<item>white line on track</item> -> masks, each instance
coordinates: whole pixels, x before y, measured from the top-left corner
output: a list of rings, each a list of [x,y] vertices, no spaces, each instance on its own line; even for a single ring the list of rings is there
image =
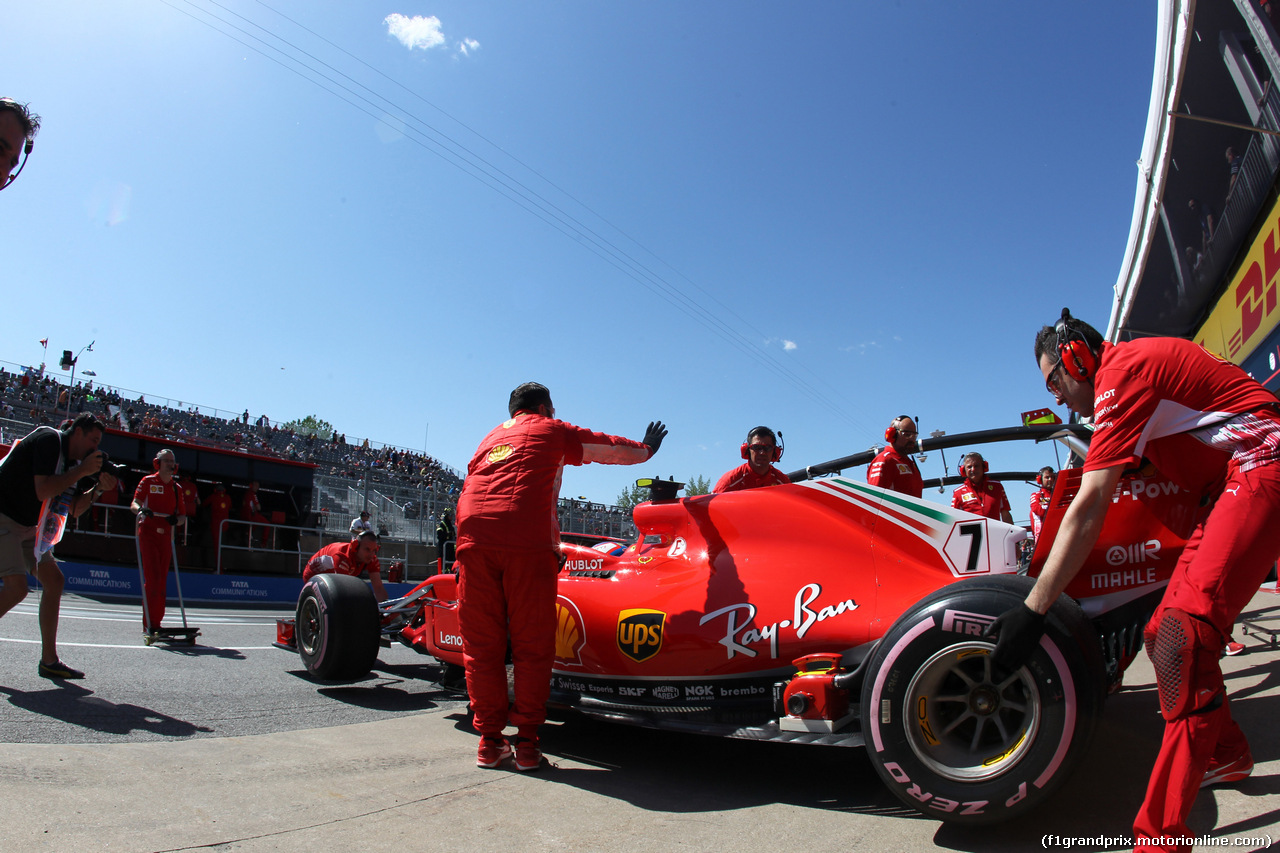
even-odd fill
[[[136,649],[143,650],[149,648],[162,648],[168,644],[162,644],[158,646],[148,647],[141,644],[115,644],[67,642],[59,640],[58,647],[71,647],[117,649]],[[220,651],[245,651],[275,649],[275,646],[250,647],[217,647],[205,646],[205,648],[216,648]],[[22,644],[39,645],[41,641],[36,640],[0,637],[0,642],[5,642]],[[201,647],[198,643],[194,648]]]
[[[60,619],[76,619],[93,621],[130,622],[141,621],[141,608],[133,608],[129,610],[82,608],[64,606],[60,610]],[[272,625],[280,614],[265,614],[261,616],[250,616],[242,614],[233,617],[215,613],[187,610],[188,617],[205,623],[225,625],[256,626]],[[38,604],[23,602],[13,608],[10,612],[17,615],[38,616]]]

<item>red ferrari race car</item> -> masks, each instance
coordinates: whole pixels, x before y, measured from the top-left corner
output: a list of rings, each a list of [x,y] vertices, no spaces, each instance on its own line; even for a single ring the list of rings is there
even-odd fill
[[[677,499],[671,482],[633,512],[639,535],[633,543],[563,544],[552,704],[620,723],[740,738],[866,747],[881,778],[904,803],[943,820],[970,823],[1006,821],[1036,806],[1062,781],[1084,752],[1109,687],[1119,685],[1193,523],[1196,501],[1165,478],[1136,472],[1122,480],[1104,530],[1086,565],[1048,616],[1045,636],[1029,665],[1011,673],[994,668],[984,630],[996,616],[1024,598],[1040,565],[1080,479],[1078,469],[1063,471],[1029,569],[1019,563],[1026,530],[837,476],[815,477],[869,462],[870,451],[796,472],[791,485]],[[446,664],[461,665],[462,643],[456,614],[456,575],[430,577],[406,597],[378,606],[365,583],[350,577],[320,574],[302,588],[295,624],[281,623],[280,640],[296,646],[309,672],[326,681],[362,678],[375,663],[381,638],[403,643]],[[921,450],[1017,439],[1059,439],[1082,458],[1089,432],[1080,426],[1034,426],[925,439]],[[1002,475],[1004,479],[1032,479],[1032,472]]]

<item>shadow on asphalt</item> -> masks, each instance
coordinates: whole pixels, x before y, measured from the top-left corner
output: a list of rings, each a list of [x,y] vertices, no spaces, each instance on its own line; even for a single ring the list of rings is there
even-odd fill
[[[10,703],[16,707],[70,724],[109,734],[126,735],[136,731],[143,731],[165,737],[184,738],[200,733],[213,732],[211,728],[200,726],[136,705],[115,703],[96,697],[93,691],[72,683],[63,682],[48,689],[35,691],[23,691],[0,686],[0,693],[7,695]]]

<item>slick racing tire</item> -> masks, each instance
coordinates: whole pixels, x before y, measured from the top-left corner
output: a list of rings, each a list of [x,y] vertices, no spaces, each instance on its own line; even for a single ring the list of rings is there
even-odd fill
[[[376,661],[380,645],[381,616],[376,598],[365,583],[354,577],[329,573],[316,575],[304,585],[296,609],[295,635],[298,650],[303,663],[311,676],[328,681],[351,681],[367,675]]]
[[[866,747],[878,774],[901,801],[915,809],[948,822],[974,824],[1004,822],[1032,809],[1059,785],[1085,752],[1105,696],[1104,669],[1099,640],[1077,603],[1063,595],[1048,613],[1044,638],[1027,665],[1012,673],[1000,671],[990,662],[994,644],[981,634],[994,618],[1024,600],[1034,581],[1018,575],[965,579],[936,591],[902,614],[875,649],[862,686],[861,711]]]

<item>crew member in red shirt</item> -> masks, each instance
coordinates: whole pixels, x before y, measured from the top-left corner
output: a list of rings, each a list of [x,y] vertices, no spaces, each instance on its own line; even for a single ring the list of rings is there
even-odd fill
[[[176,480],[182,494],[185,513],[188,519],[194,519],[197,514],[200,502],[198,489],[193,479],[188,476],[177,476]],[[188,526],[184,533],[190,535],[192,531]]]
[[[789,483],[789,477],[771,464],[781,459],[784,450],[778,446],[774,432],[766,426],[757,426],[750,431],[740,449],[741,457],[747,461],[724,474],[715,485],[713,493],[721,493]]]
[[[1040,488],[1030,497],[1030,515],[1033,537],[1039,539],[1045,516],[1049,507],[1053,492],[1056,479],[1056,471],[1050,466],[1045,466],[1037,473],[1036,482]]]
[[[986,476],[988,465],[980,453],[970,452],[964,456],[960,469],[966,480],[953,493],[952,507],[1007,523],[1013,523],[1010,505],[1002,485]]]
[[[167,449],[159,451],[153,461],[154,473],[143,477],[136,489],[130,508],[137,516],[137,540],[144,582],[143,619],[145,632],[154,635],[161,627],[165,611],[167,579],[173,552],[172,544],[175,528],[184,523],[186,515],[180,488],[174,479],[177,464],[173,452]]]
[[[261,511],[261,505],[258,495],[259,484],[256,480],[251,482],[241,504],[241,520],[263,524],[267,524],[268,520]],[[260,527],[260,542],[263,547],[267,547],[270,534],[270,528]],[[251,546],[255,528],[249,526],[248,539]]]
[[[888,489],[917,498],[922,497],[922,478],[915,462],[909,454],[918,447],[918,431],[913,419],[906,415],[898,415],[885,431],[886,447],[871,461],[867,471],[867,480],[869,484]]]
[[[1026,662],[1038,646],[1047,610],[1077,573],[1096,542],[1122,472],[1146,460],[1181,487],[1203,492],[1206,482],[1215,482],[1205,513],[1183,549],[1161,601],[1145,630],[1146,648],[1154,667],[1166,732],[1133,830],[1142,840],[1193,836],[1185,822],[1200,787],[1238,781],[1250,775],[1254,764],[1246,739],[1230,715],[1219,658],[1235,620],[1267,575],[1280,550],[1280,416],[1276,397],[1238,368],[1187,340],[1153,337],[1112,345],[1064,309],[1061,320],[1037,333],[1034,351],[1049,392],[1076,412],[1095,421],[1078,492],[1066,512],[1044,567],[1027,599],[998,618],[988,631],[999,635],[994,662],[1014,670]],[[1216,461],[1216,470],[1208,472],[1205,460]],[[1140,850],[1181,849],[1156,845]]]
[[[209,524],[210,539],[216,550],[221,544],[221,538],[225,531],[224,521],[229,518],[233,503],[225,485],[219,482],[215,484],[214,491],[210,496],[208,501],[210,514]]]
[[[470,462],[457,508],[457,561],[459,576],[459,611],[468,692],[474,713],[473,725],[481,735],[476,762],[479,767],[494,768],[513,752],[502,731],[509,724],[516,725],[515,766],[520,771],[536,771],[542,764],[537,731],[545,719],[555,648],[557,574],[562,559],[556,510],[563,466],[591,463],[635,464],[647,461],[658,449],[667,431],[661,422],[650,423],[642,442],[591,431],[557,420],[549,390],[538,383],[523,383],[510,394],[509,418],[485,436]],[[505,659],[509,646],[514,670],[514,702],[509,705]]]
[[[362,531],[349,542],[337,542],[324,547],[313,555],[305,566],[303,577],[305,583],[317,574],[334,573],[358,577],[367,571],[374,594],[378,601],[386,601],[388,596],[381,579],[380,562],[378,557],[379,543],[377,535],[370,531]]]

